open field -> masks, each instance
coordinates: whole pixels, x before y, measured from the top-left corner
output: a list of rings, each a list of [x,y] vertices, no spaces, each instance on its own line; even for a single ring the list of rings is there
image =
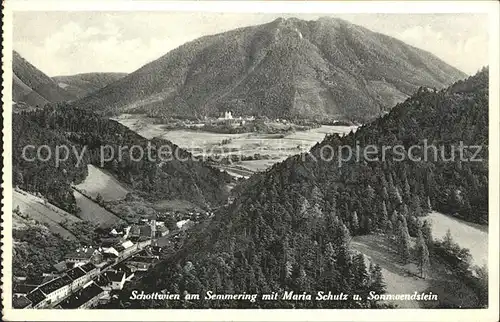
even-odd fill
[[[472,224],[456,218],[436,212],[432,212],[426,217],[432,224],[432,231],[434,239],[442,239],[449,228],[453,240],[463,248],[468,248],[473,258],[473,263],[477,265],[487,264],[488,260],[488,236],[487,227],[475,224]]]
[[[292,155],[307,151],[318,142],[322,141],[327,134],[337,133],[343,135],[357,128],[356,126],[322,126],[318,128],[286,134],[247,133],[237,134],[222,134],[202,131],[180,130],[165,130],[161,124],[155,124],[153,119],[141,116],[126,115],[115,119],[146,138],[160,137],[169,140],[197,156],[226,156],[235,155],[248,157],[257,154],[264,155],[265,159],[234,162],[232,165],[221,165],[217,167],[236,177],[247,177],[255,172],[262,171]]]
[[[105,209],[79,192],[75,190],[73,193],[76,200],[77,205],[81,210],[79,214],[81,218],[104,228],[109,228],[123,220],[121,219]]]
[[[41,199],[27,192],[14,190],[13,193],[13,209],[19,208],[23,216],[37,221],[41,223],[46,224],[53,233],[57,233],[66,238],[75,239],[74,235],[63,227],[62,224],[69,224],[81,221],[81,219]],[[25,218],[21,218],[17,216],[13,216],[13,220],[16,224],[19,227],[27,222]],[[18,221],[15,219],[24,219]]]
[[[387,294],[410,294],[423,292],[437,294],[438,298],[438,302],[434,301],[390,301],[394,304],[401,308],[431,308],[435,307],[439,304],[443,306],[451,305],[465,307],[475,307],[477,302],[477,298],[474,292],[461,281],[451,274],[444,264],[438,258],[431,258],[431,268],[428,275],[425,279],[418,277],[418,267],[413,263],[405,265],[401,264],[393,242],[388,240],[386,236],[380,235],[355,236],[351,243],[352,248],[368,256],[374,262],[381,266]]]
[[[105,170],[89,164],[88,167],[88,175],[84,181],[75,187],[81,190],[92,197],[92,198],[96,198],[99,193],[105,201],[113,201],[117,200],[124,199],[126,195],[129,191],[125,186],[109,173]]]

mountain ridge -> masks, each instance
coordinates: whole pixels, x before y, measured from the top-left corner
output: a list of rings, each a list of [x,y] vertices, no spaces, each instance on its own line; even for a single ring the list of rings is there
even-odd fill
[[[127,75],[127,73],[109,72],[95,72],[91,73],[82,73],[71,75],[65,75],[55,76],[51,78],[56,81],[60,87],[62,87],[73,95],[77,98],[81,98],[114,82],[122,78]]]
[[[324,18],[317,21],[305,21],[294,18],[275,20],[265,24],[240,28],[214,35],[203,36],[180,46],[107,87],[77,101],[75,105],[110,113],[133,112],[144,112],[156,116],[217,116],[225,110],[232,110],[234,114],[253,114],[274,117],[308,117],[368,120],[374,118],[411,94],[420,86],[443,88],[466,75],[429,53],[408,45],[397,39],[374,32],[340,19]]]
[[[13,60],[12,64],[13,78],[13,101],[17,103],[23,103],[33,107],[37,106],[42,107],[46,104],[73,100],[75,97],[57,85],[57,83],[25,59],[17,52],[13,50]]]
[[[139,288],[149,291],[159,287],[180,292],[194,293],[214,290],[218,293],[268,293],[274,290],[292,290],[299,294],[303,291],[313,293],[320,290],[364,292],[373,290],[373,285],[362,283],[367,280],[356,275],[366,271],[358,254],[348,249],[351,236],[374,235],[393,243],[392,235],[398,239],[402,231],[407,238],[430,234],[430,227],[425,228],[422,219],[431,209],[458,215],[469,221],[485,223],[488,217],[488,178],[487,151],[480,152],[481,162],[469,162],[440,158],[428,161],[396,160],[391,158],[375,161],[351,159],[338,166],[334,159],[318,157],[322,147],[383,145],[409,147],[422,144],[423,139],[449,148],[460,141],[466,144],[488,144],[488,70],[483,70],[477,74],[440,91],[422,87],[410,98],[394,107],[390,113],[344,137],[332,134],[305,154],[291,157],[262,173],[253,176],[239,188],[238,197],[227,207],[217,212],[214,218],[191,232],[189,242],[179,251],[157,267],[138,283],[129,286],[128,291]],[[290,304],[286,302],[258,301],[254,303],[226,302],[162,303],[154,302],[146,304],[137,302],[132,307],[181,307],[186,304],[191,308],[284,308],[313,307],[320,308],[375,307],[373,303],[325,302]],[[125,292],[121,300],[128,301],[130,293]],[[435,305],[451,305],[445,300]],[[435,125],[436,119],[441,119],[440,127]],[[433,246],[431,237],[429,247]]]

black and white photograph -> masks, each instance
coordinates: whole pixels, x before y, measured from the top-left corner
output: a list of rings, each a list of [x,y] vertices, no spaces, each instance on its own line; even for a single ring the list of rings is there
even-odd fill
[[[358,312],[350,319],[368,319],[382,313],[415,320],[421,312],[435,312],[435,319],[452,319],[443,312],[454,312],[456,318],[485,314],[481,322],[498,320],[498,34],[491,34],[492,26],[498,26],[498,2],[479,2],[483,9],[446,11],[398,12],[405,2],[374,6],[371,13],[347,4],[324,2],[325,10],[280,1],[282,11],[276,10],[278,4],[241,2],[249,10],[225,8],[224,2],[190,3],[188,9],[158,8],[131,0],[131,7],[100,7],[70,10],[70,4],[23,9],[22,1],[6,0],[12,7],[4,19],[3,78],[3,153],[2,300],[9,320],[51,319],[84,318],[94,311],[125,319],[124,311],[144,320],[159,309],[165,320],[200,309],[197,320],[236,308],[238,319],[225,312],[218,320],[260,319],[279,310],[310,320],[317,309],[332,309],[321,319],[336,319],[336,312]],[[419,309],[410,317],[398,309]]]

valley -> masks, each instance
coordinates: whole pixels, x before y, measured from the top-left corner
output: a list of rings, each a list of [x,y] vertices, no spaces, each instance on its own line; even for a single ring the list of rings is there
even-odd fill
[[[228,134],[208,132],[203,130],[167,129],[155,119],[144,115],[138,115],[124,114],[114,119],[145,138],[150,139],[157,137],[171,141],[195,156],[209,160],[216,167],[227,172],[233,176],[247,178],[254,173],[266,170],[274,164],[282,161],[291,155],[299,154],[308,151],[314,145],[324,139],[326,135],[336,133],[342,136],[356,130],[358,126],[330,125],[325,125],[307,130],[281,134],[273,134],[254,132],[235,134]]]
[[[307,20],[289,17],[207,35],[185,43],[126,72],[88,71],[73,74],[59,71],[51,78],[14,51],[13,60],[12,166],[13,235],[13,281],[18,308],[44,308],[59,304],[62,308],[163,309],[321,309],[456,308],[484,308],[488,306],[489,172],[489,67],[483,67],[472,77],[423,49],[336,17]],[[215,294],[328,293],[353,295],[341,301],[260,299],[248,302],[184,297],[174,301],[129,301],[134,289],[149,294]],[[373,292],[382,295],[433,293],[439,300],[380,300],[367,297]],[[472,163],[466,147],[481,146]],[[429,145],[442,151],[428,158]],[[80,285],[79,273],[91,284]],[[67,151],[63,161],[59,152]]]

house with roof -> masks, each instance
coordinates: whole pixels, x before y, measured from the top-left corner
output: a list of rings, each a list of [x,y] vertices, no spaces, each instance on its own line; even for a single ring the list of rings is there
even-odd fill
[[[66,273],[72,280],[71,286],[70,286],[73,290],[81,287],[88,282],[89,278],[89,277],[84,270],[79,267],[75,267],[75,268],[68,270]]]
[[[84,270],[87,276],[91,279],[100,273],[100,268],[94,264],[92,263],[88,263],[81,266],[80,265],[80,269]]]
[[[109,247],[103,247],[103,252],[105,256],[105,258],[124,258],[129,256],[137,249],[137,245],[132,242],[133,241],[127,240],[126,241],[117,243]]]
[[[130,281],[134,276],[134,272],[133,271],[130,267],[123,263],[121,263],[119,264],[114,266],[113,269],[116,272],[121,272],[125,273],[125,279],[126,281]]]
[[[84,288],[73,294],[59,304],[59,307],[63,309],[83,309],[90,308],[94,306],[98,303],[100,298],[105,295],[106,292],[100,286],[93,282],[91,282]]]
[[[134,256],[128,260],[126,261],[127,265],[131,267],[137,271],[146,271],[159,260],[157,256]]]
[[[76,265],[88,263],[88,262],[99,263],[102,259],[102,255],[98,249],[91,247],[84,247],[76,250],[70,253],[65,256],[65,261],[68,263],[72,263]]]
[[[124,285],[126,281],[126,276],[125,272],[107,271],[109,272],[106,272],[108,278],[111,282],[111,289],[114,290],[122,290]]]
[[[169,229],[166,226],[162,225],[158,225],[156,229],[156,236],[154,237],[161,237],[165,236],[169,233]]]
[[[162,248],[163,247],[158,246],[154,245],[156,246],[151,246],[150,249],[152,255],[160,256],[159,255],[161,254]]]
[[[31,301],[34,308],[50,306],[58,302],[69,295],[75,290],[83,286],[99,273],[98,267],[91,263],[86,263],[86,264],[69,269],[61,276],[46,282],[37,287],[25,296]]]
[[[43,307],[47,305],[48,300],[43,292],[38,288],[26,295],[26,298],[32,303],[31,307],[34,308],[39,308]]]
[[[99,275],[93,280],[95,284],[102,288],[102,289],[106,291],[110,291],[111,289],[111,282],[109,278],[107,276],[107,272],[105,272]]]
[[[71,285],[73,280],[67,275],[62,276],[57,278],[43,284],[39,286],[35,289],[29,293],[26,296],[32,303],[33,308],[38,308],[43,307],[50,306],[55,303],[67,296],[71,293]]]

